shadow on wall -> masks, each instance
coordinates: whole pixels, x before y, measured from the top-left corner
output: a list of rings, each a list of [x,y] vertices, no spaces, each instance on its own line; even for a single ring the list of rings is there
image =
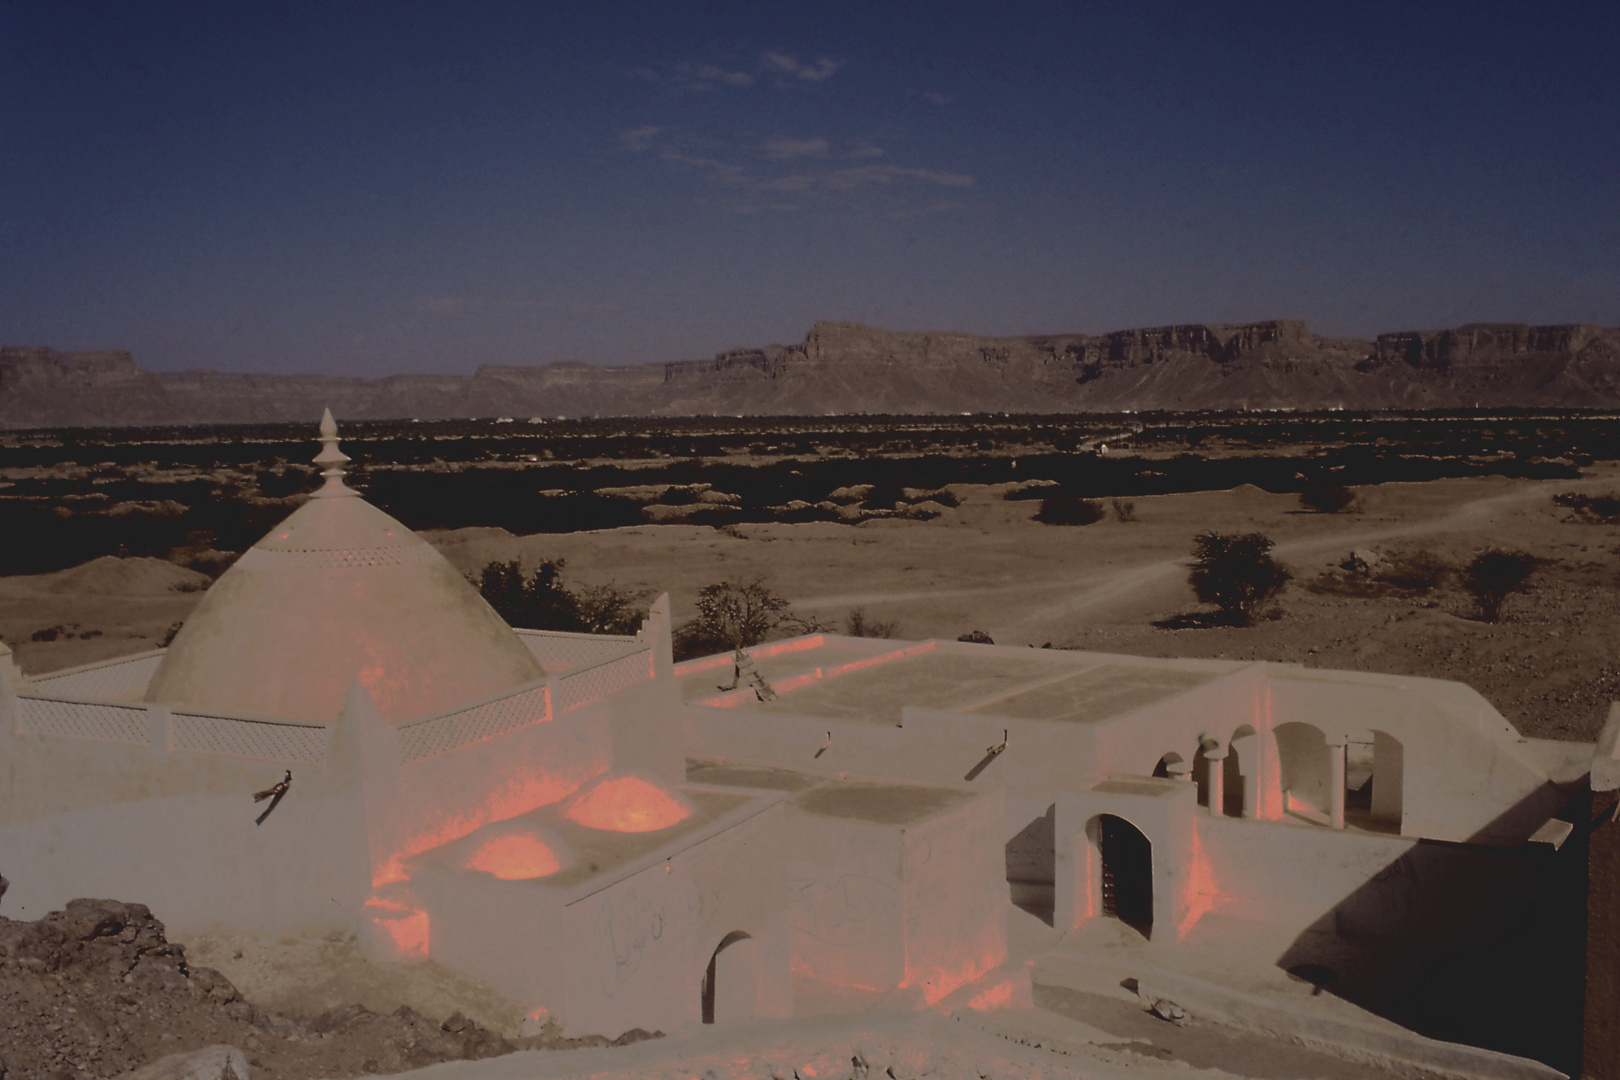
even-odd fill
[[[1424,1036],[1536,1059],[1570,1075],[1579,1075],[1585,947],[1588,794],[1573,796],[1566,812],[1577,828],[1559,850],[1545,843],[1504,848],[1471,843],[1422,840],[1297,937],[1276,963],[1291,976]],[[1471,839],[1523,837],[1547,818],[1547,801],[1560,790],[1549,784],[1505,812]]]
[[[1042,816],[1033,819],[1005,844],[1006,875],[1013,904],[1040,919],[1048,926],[1054,926],[1056,850],[1055,804],[1048,807]]]

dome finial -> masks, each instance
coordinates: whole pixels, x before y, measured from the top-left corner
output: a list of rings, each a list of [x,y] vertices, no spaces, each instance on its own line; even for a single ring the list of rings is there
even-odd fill
[[[345,473],[343,466],[351,459],[338,449],[338,428],[328,407],[323,412],[319,427],[322,448],[319,454],[313,459],[313,463],[323,467],[324,484],[312,497],[327,498],[357,496],[358,492],[347,486],[343,480]]]

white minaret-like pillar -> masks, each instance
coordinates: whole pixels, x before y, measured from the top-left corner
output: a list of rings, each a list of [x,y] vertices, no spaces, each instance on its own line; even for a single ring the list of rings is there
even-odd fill
[[[1330,736],[1327,740],[1330,768],[1329,816],[1331,828],[1343,829],[1345,825],[1346,751],[1347,740],[1345,736]]]
[[[311,462],[322,467],[322,474],[325,479],[322,487],[312,495],[316,498],[357,497],[358,493],[344,483],[344,467],[351,459],[338,449],[338,428],[329,408],[323,411],[319,429],[322,449]]]
[[[1177,761],[1166,764],[1166,771],[1170,779],[1181,781],[1193,781],[1192,765],[1185,761]]]

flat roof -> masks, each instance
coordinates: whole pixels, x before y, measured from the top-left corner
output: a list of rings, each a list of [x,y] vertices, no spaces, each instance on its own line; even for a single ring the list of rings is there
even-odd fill
[[[1218,678],[1216,673],[1169,669],[1161,669],[1106,663],[1059,680],[1030,688],[968,710],[974,713],[1021,719],[1057,720],[1080,723],[1094,723],[1175,695]]]
[[[978,716],[1072,723],[1096,723],[1197,688],[1245,665],[1237,661],[1187,661],[1007,647],[965,646],[952,642],[876,642],[825,635],[816,639],[761,648],[781,650],[756,659],[756,665],[777,694],[773,701],[760,701],[745,687],[727,694],[718,689],[732,680],[732,664],[713,657],[703,669],[682,677],[683,698],[690,704],[734,708],[775,715],[810,717],[846,723],[898,725],[906,705]]]
[[[697,811],[679,823],[663,829],[638,834],[594,829],[576,823],[563,816],[561,802],[550,804],[511,819],[489,825],[415,857],[427,864],[453,870],[464,853],[474,851],[492,827],[506,828],[515,822],[530,822],[544,826],[569,845],[576,857],[572,865],[531,883],[553,888],[568,888],[612,872],[714,822],[756,797],[742,792],[711,791],[682,786],[678,789],[694,803]]]
[[[692,784],[761,788],[789,793],[788,805],[800,811],[817,816],[843,818],[893,826],[911,825],[970,802],[981,794],[970,790],[936,786],[866,780],[842,780],[767,766],[687,759],[687,779]]]

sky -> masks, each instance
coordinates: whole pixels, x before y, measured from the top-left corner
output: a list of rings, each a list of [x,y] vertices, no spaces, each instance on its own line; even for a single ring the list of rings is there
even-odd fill
[[[1085,333],[1176,323],[1298,318],[1323,335],[1357,336],[1478,321],[1620,325],[1620,3],[1358,2],[781,3],[217,2],[0,0],[0,344],[130,350],[143,368],[377,375],[568,361],[618,365],[705,357],[726,349],[798,342],[817,319],[990,334]]]

